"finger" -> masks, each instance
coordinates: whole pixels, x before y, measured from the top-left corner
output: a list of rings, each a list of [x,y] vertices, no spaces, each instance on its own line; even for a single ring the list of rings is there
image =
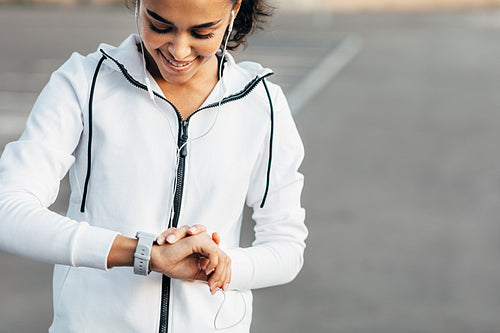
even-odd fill
[[[221,288],[225,291],[227,291],[230,281],[231,277],[231,259],[227,256],[226,255],[225,266],[225,273],[224,277],[221,281]]]
[[[204,225],[198,224],[196,224],[194,225],[188,229],[188,234],[191,235],[196,235],[207,231],[207,229]]]
[[[158,235],[156,241],[158,244],[159,245],[163,245],[166,241],[167,236],[175,232],[176,228],[173,228],[173,227],[164,231]]]
[[[182,226],[179,228],[170,228],[163,232],[157,237],[157,241],[158,245],[162,245],[166,243],[173,244],[177,242],[179,240],[187,236],[187,232],[189,228],[189,226]]]
[[[209,263],[205,269],[205,274],[208,275],[212,274],[215,270],[219,262],[219,257],[216,252],[217,251],[210,251],[212,252],[208,254]]]
[[[226,271],[221,263],[219,263],[219,265],[216,269],[213,274],[210,275],[209,280],[208,280],[211,293],[214,294],[218,289],[222,289],[224,285],[224,281],[226,273]]]
[[[225,268],[224,273],[225,273],[223,277],[221,279],[221,289],[225,291],[227,291],[231,278],[231,259],[226,255],[225,254],[224,263]]]
[[[229,260],[228,259],[227,273],[228,271],[227,277],[222,289],[225,291],[227,291],[229,287],[231,281],[232,273],[231,260],[228,256]]]
[[[201,271],[205,272],[206,269],[209,263],[209,259],[204,257],[200,257],[199,260],[199,266]]]
[[[210,289],[213,295],[220,287],[222,290],[227,282],[228,276],[228,257],[221,251],[219,258],[219,262],[215,270],[211,275],[208,280]]]
[[[212,238],[214,242],[218,245],[220,245],[220,239],[221,241],[219,234],[216,232],[215,231],[212,235]]]
[[[170,234],[166,237],[166,240],[169,244],[173,244],[179,240],[184,238],[188,236],[188,231],[190,227],[187,225],[185,225],[178,228],[172,233]]]

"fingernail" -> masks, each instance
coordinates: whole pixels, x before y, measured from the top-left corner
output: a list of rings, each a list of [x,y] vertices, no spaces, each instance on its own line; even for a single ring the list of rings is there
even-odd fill
[[[173,243],[175,242],[177,238],[174,234],[170,234],[166,239],[169,243]]]
[[[165,242],[165,237],[163,236],[161,236],[157,238],[157,242],[160,246],[161,245]]]
[[[215,271],[215,268],[213,268],[211,269],[206,271],[206,275],[209,275]]]
[[[196,233],[198,231],[197,227],[193,226],[194,227],[191,227],[188,231],[192,233]]]
[[[223,287],[223,290],[226,291],[227,291],[228,287],[229,287],[229,283],[225,283]]]
[[[217,293],[218,290],[219,292],[220,288],[216,287],[212,287],[210,290],[212,294],[213,295]]]

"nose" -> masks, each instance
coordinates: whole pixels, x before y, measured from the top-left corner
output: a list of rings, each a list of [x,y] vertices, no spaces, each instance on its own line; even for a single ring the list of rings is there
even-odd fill
[[[177,36],[172,41],[168,46],[168,50],[170,53],[175,59],[176,60],[181,61],[187,59],[191,53],[191,48],[189,40],[189,36],[186,36],[185,34],[181,34]]]

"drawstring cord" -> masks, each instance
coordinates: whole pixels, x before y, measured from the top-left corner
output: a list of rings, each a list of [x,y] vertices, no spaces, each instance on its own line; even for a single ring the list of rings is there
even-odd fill
[[[269,151],[268,163],[266,179],[266,185],[264,195],[261,203],[260,208],[264,207],[267,197],[269,189],[270,183],[271,170],[272,158],[273,145],[274,133],[274,110],[271,96],[269,90],[265,81],[265,79],[262,80],[267,95],[270,107],[270,120],[271,126],[270,130]]]
[[[92,117],[93,111],[92,113],[94,91],[99,70],[106,56],[102,56],[97,65],[94,73],[90,92],[88,110],[89,127],[87,155],[87,170],[82,199],[80,211],[82,214],[85,210],[85,206],[88,189],[88,183],[89,185],[91,167],[92,139],[92,123],[93,125]]]

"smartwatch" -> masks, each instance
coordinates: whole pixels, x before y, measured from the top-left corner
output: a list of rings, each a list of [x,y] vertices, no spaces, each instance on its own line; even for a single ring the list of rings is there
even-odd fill
[[[137,246],[134,255],[134,274],[148,276],[150,272],[149,269],[149,264],[152,246],[155,239],[156,235],[143,232],[137,232],[136,237],[138,240]]]

